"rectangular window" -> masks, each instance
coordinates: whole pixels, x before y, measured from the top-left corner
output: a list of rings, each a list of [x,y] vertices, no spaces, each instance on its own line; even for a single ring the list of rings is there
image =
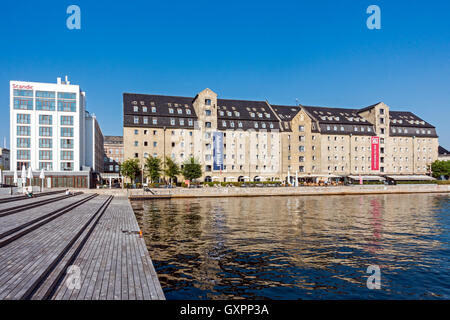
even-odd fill
[[[61,160],[73,160],[73,151],[61,151]]]
[[[30,148],[30,138],[17,138],[17,148]]]
[[[36,91],[36,97],[45,98],[55,98],[55,92],[51,91]]]
[[[73,128],[69,128],[63,127],[61,129],[61,136],[64,137],[73,137]]]
[[[304,132],[304,126],[301,125],[297,128],[299,128],[299,132]]]
[[[39,162],[39,170],[45,169],[43,170],[51,171],[52,169],[52,163],[50,162]]]
[[[17,123],[20,124],[30,124],[30,115],[28,114],[17,114]]]
[[[16,98],[15,96],[14,101],[14,109],[29,110],[33,110],[33,99],[31,98]]]
[[[40,138],[39,141],[39,148],[52,148],[52,139],[42,138]]]
[[[71,112],[76,112],[76,101],[66,100],[62,100],[58,99],[58,111]]]
[[[50,136],[48,137],[52,136],[52,127],[39,127],[39,136]]]
[[[30,160],[30,150],[17,150],[17,160]]]
[[[36,110],[53,111],[55,111],[55,106],[56,104],[54,99],[36,99]]]
[[[73,125],[73,116],[61,116],[60,121],[62,126],[63,125]]]
[[[62,171],[73,171],[73,163],[71,162],[61,162],[60,167]]]
[[[58,99],[68,99],[75,100],[76,98],[76,93],[60,92],[58,92]]]
[[[31,131],[29,126],[17,126],[17,135],[20,136],[30,136],[30,133]]]
[[[66,149],[73,149],[74,145],[73,141],[75,140],[71,139],[61,139],[61,148]]]
[[[148,124],[148,117],[144,117],[143,119],[143,123],[146,124]]]
[[[135,116],[134,119],[134,124],[138,124],[139,122],[139,117]]]
[[[211,105],[211,99],[205,99],[205,105],[209,105],[207,106]]]
[[[52,160],[52,151],[50,150],[40,150],[39,153],[39,160]]]
[[[14,89],[13,94],[14,96],[23,97],[33,97],[33,90],[26,90]]]
[[[52,125],[52,116],[50,115],[39,115],[39,124],[48,125]]]

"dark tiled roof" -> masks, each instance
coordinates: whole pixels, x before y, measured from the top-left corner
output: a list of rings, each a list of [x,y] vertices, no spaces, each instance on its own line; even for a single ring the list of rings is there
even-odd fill
[[[338,124],[361,125],[373,125],[357,113],[360,111],[357,109],[335,108],[324,107],[308,106],[302,106],[312,117],[320,123],[331,124]]]
[[[157,95],[139,94],[123,93],[123,100],[124,114],[133,115],[140,115],[153,116],[151,115],[174,117],[196,118],[196,114],[192,104],[193,98],[189,97],[169,96]],[[134,112],[134,106],[138,106],[138,112]],[[142,111],[144,106],[147,107],[147,112]],[[152,107],[156,107],[156,112],[152,112]],[[169,109],[174,109],[172,114]],[[185,111],[190,109],[190,113]]]
[[[221,99],[217,99],[218,109],[218,119],[234,119],[254,121],[278,121],[275,115],[265,101],[257,101],[237,100]]]
[[[389,112],[390,118],[390,122],[391,126],[409,127],[428,128],[436,128],[423,120],[414,114],[410,112],[400,111],[391,111]]]
[[[441,146],[439,146],[438,149],[438,154],[441,155],[450,155],[450,151],[448,151],[448,150]]]
[[[283,121],[288,121],[292,120],[300,111],[302,109],[298,106],[291,106],[275,105],[271,105],[273,109],[277,114],[279,118]]]

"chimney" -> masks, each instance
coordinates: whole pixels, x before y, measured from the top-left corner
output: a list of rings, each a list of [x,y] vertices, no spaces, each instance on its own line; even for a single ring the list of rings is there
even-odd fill
[[[66,74],[65,79],[65,84],[68,84],[66,85],[70,84],[70,80],[69,82],[68,77]]]
[[[57,77],[57,84],[61,84],[61,77]]]

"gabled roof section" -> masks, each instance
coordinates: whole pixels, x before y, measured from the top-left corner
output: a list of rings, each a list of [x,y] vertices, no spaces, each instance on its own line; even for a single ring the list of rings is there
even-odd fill
[[[358,112],[362,112],[367,111],[382,103],[383,102],[378,102],[376,103],[371,105],[364,108],[358,110]]]
[[[191,97],[172,96],[156,95],[143,94],[123,93],[123,100],[124,114],[133,115],[147,115],[168,116],[175,117],[179,116],[186,117],[197,117],[193,105],[193,98]],[[144,112],[141,108],[146,105],[148,111]],[[138,106],[138,112],[134,112],[134,106]],[[151,111],[151,107],[156,107],[156,112]],[[173,109],[174,113],[169,113],[169,108]],[[180,108],[181,112],[177,112]],[[186,110],[190,110],[190,112],[186,112]]]
[[[390,125],[393,126],[407,127],[426,128],[435,128],[434,126],[428,123],[417,116],[411,112],[403,111],[391,111],[389,112],[390,118]]]
[[[294,106],[276,105],[271,105],[273,109],[276,113],[282,122],[283,121],[291,121],[301,110],[302,109],[298,106]]]
[[[438,149],[438,154],[441,155],[450,155],[450,151],[448,151],[448,150],[441,146],[439,146]]]
[[[272,121],[270,122],[278,121],[277,117],[265,101],[234,100],[228,99],[217,99],[218,119],[224,120],[229,119],[241,120],[260,121]]]
[[[324,107],[308,106],[302,106],[311,116],[315,118],[318,122],[328,124],[347,124],[356,125],[354,124],[363,125],[373,125],[368,121],[357,113],[360,111],[357,109],[335,108]]]

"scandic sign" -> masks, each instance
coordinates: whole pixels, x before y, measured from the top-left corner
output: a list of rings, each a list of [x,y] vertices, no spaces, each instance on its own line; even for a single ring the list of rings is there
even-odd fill
[[[12,87],[13,85],[13,89],[26,89],[30,90],[33,89],[33,86],[29,85],[21,85],[13,84]]]
[[[379,170],[379,137],[372,137],[371,140],[371,169],[374,170]]]

